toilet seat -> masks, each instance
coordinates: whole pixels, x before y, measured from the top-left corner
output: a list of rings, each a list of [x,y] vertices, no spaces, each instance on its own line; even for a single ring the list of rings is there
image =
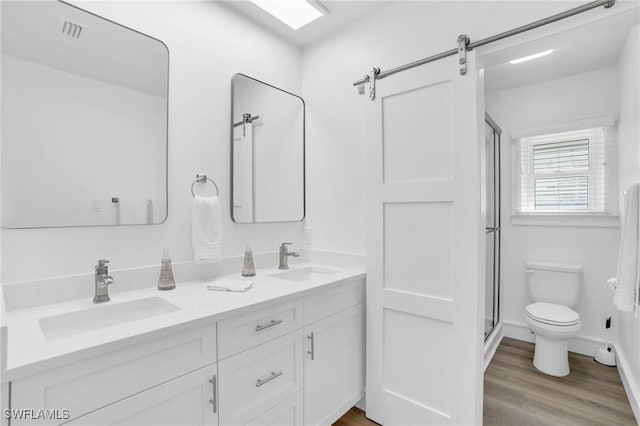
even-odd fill
[[[545,324],[562,327],[574,326],[580,322],[579,314],[566,306],[557,304],[541,302],[537,302],[529,305],[526,308],[526,315],[532,320]]]

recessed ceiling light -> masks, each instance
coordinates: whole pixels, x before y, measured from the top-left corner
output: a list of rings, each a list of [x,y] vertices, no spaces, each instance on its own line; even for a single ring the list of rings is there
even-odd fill
[[[328,14],[328,10],[314,0],[248,0],[264,10],[293,29],[296,30],[321,17]]]
[[[552,49],[534,54],[520,58],[513,60],[510,61],[511,64],[516,64],[524,62],[531,60],[551,54],[554,50],[555,49]]]

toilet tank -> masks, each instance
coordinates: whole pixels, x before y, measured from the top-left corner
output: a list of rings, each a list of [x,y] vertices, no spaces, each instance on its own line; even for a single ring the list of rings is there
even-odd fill
[[[573,307],[577,304],[581,277],[581,266],[579,265],[554,263],[550,262],[535,262],[531,261],[526,263],[526,269],[528,280],[529,293],[533,302],[545,302],[566,305],[564,306]]]

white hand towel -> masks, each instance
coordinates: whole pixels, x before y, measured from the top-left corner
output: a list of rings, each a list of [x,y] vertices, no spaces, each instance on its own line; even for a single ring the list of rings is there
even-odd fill
[[[617,285],[614,295],[614,304],[620,311],[627,312],[633,312],[637,310],[638,288],[640,281],[640,182],[629,187],[626,191],[624,213],[618,258],[617,273]]]
[[[192,226],[192,239],[195,263],[201,264],[206,263],[215,263],[221,261],[221,212],[220,201],[217,196],[209,197],[203,197],[196,195],[193,199]]]
[[[222,279],[214,281],[214,282],[206,285],[208,290],[221,291],[244,292],[248,290],[253,287],[253,283],[235,280],[227,279]]]

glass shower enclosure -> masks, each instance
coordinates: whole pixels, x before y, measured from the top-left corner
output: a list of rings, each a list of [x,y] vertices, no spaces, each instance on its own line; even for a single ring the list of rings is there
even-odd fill
[[[496,327],[500,319],[500,238],[501,234],[500,199],[500,140],[502,131],[489,114],[485,114],[485,139],[486,161],[486,233],[486,281],[484,337],[486,341]]]

